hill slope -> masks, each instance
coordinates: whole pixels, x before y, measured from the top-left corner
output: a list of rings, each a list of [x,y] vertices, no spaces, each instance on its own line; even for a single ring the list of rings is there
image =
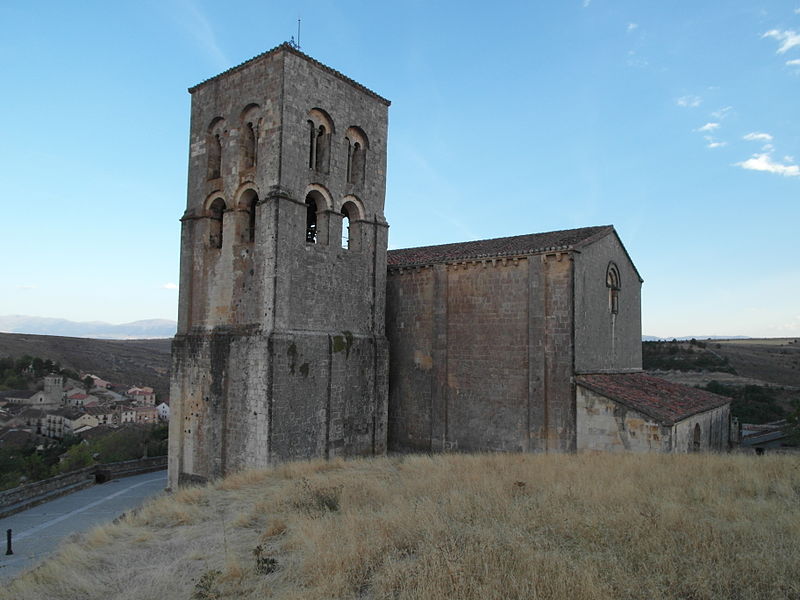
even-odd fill
[[[780,599],[800,597],[800,474],[794,457],[725,455],[449,455],[287,463],[267,471],[241,473],[211,486],[186,488],[156,501],[116,523],[95,530],[63,548],[60,555],[9,585],[0,595],[18,600],[194,598],[357,599],[563,599],[576,600],[661,599]]]
[[[0,333],[0,356],[14,356],[31,355],[60,362],[63,367],[90,372],[110,381],[132,385],[137,384],[148,385],[154,388],[160,398],[168,398],[171,339],[135,340],[101,340],[85,338]]]
[[[768,382],[772,384],[800,388],[800,340],[791,338],[767,339],[720,340],[707,345],[726,358],[739,375]]]

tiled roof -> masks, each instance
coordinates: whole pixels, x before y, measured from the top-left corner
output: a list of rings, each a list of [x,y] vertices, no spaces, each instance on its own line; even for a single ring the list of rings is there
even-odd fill
[[[50,415],[60,416],[66,418],[70,420],[74,420],[79,419],[82,413],[71,408],[61,408],[49,412]]]
[[[30,431],[25,429],[15,428],[0,429],[0,447],[21,447],[31,440],[36,441],[41,437]]]
[[[540,233],[440,245],[392,250],[388,252],[387,260],[389,268],[396,267],[423,265],[462,260],[526,255],[558,250],[567,250],[602,237],[613,231],[613,226],[607,225]]]
[[[39,392],[27,390],[10,390],[6,391],[0,392],[0,400],[11,399],[28,399],[32,397]]]
[[[641,373],[631,373],[592,374],[578,375],[576,379],[577,383],[599,394],[618,402],[655,419],[665,425],[671,425],[690,416],[722,406],[731,402],[729,398]]]
[[[222,76],[242,69],[251,63],[269,55],[281,51],[287,51],[308,61],[371,96],[381,101],[388,106],[392,103],[373,91],[338,71],[318,61],[306,54],[300,51],[287,42],[285,42],[275,47],[262,53],[240,64],[230,68],[214,76],[199,83],[188,90],[191,93],[205,84]]]
[[[47,414],[46,412],[40,409],[34,408],[28,408],[19,413],[18,417],[21,418],[29,419],[44,418]]]

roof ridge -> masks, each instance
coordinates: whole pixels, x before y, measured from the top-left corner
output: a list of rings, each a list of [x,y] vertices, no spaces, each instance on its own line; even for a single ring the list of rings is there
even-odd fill
[[[264,57],[279,51],[286,51],[304,59],[352,85],[358,89],[383,102],[388,106],[392,102],[339,71],[330,67],[297,49],[288,42],[284,42],[243,62],[233,66],[188,88],[189,93],[193,93],[194,91],[208,83],[217,79],[224,75],[241,70],[250,64]]]
[[[613,228],[613,225],[600,225],[598,226],[591,226],[541,232],[514,235],[510,236],[499,236],[497,237],[446,243],[396,249],[389,251],[394,252],[408,250],[414,250],[420,248],[430,248],[443,246],[458,245],[462,244],[502,240],[508,240],[516,238],[521,238],[540,235],[570,232],[598,228]]]
[[[614,230],[613,225],[602,225],[501,237],[398,249],[388,251],[389,267],[438,263],[471,259],[499,257],[520,256],[550,251],[566,250],[576,248],[582,243],[607,235]],[[393,265],[391,258],[397,260]]]

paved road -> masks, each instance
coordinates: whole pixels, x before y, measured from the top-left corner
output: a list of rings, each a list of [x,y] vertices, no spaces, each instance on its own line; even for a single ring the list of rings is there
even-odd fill
[[[165,470],[115,480],[88,488],[35,507],[0,520],[0,532],[2,539],[0,550],[0,581],[8,579],[33,566],[56,549],[62,540],[73,533],[86,532],[96,525],[107,522],[140,505],[146,500],[161,493],[167,485],[167,472]],[[7,529],[13,529],[13,556],[5,555],[5,536]]]

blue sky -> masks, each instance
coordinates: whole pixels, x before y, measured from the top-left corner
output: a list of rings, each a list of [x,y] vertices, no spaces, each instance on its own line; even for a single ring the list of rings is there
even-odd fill
[[[0,313],[118,322],[176,316],[180,216],[185,206],[189,103],[188,87],[289,39],[302,17],[301,50],[391,99],[386,211],[393,248],[613,223],[643,276],[643,333],[664,336],[701,335],[799,336],[800,327],[800,0],[759,2],[563,0],[520,2],[219,2],[192,0],[121,2],[7,2],[0,3],[0,70],[2,74],[0,167],[5,193],[2,209]]]

